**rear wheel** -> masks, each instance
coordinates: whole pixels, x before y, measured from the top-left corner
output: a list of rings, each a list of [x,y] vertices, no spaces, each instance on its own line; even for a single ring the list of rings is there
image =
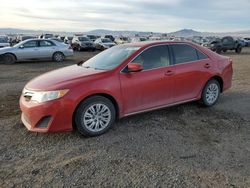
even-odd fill
[[[242,47],[241,46],[237,46],[237,48],[235,50],[236,53],[240,54],[242,50]]]
[[[100,96],[94,96],[87,99],[80,104],[76,111],[75,116],[75,121],[77,130],[83,135],[88,136],[97,136],[102,134],[109,130],[114,123],[115,122],[116,112],[115,108],[112,102],[108,99],[104,97]]]
[[[64,61],[65,57],[63,53],[59,52],[56,52],[55,54],[54,52],[53,59],[55,62],[60,62]]]
[[[16,61],[16,59],[14,55],[10,54],[6,54],[2,56],[2,60],[4,64],[14,64]]]
[[[218,81],[214,79],[212,79],[208,81],[204,88],[202,93],[201,100],[202,104],[209,107],[210,106],[212,106],[217,103],[217,102],[219,98],[221,89],[220,85]]]

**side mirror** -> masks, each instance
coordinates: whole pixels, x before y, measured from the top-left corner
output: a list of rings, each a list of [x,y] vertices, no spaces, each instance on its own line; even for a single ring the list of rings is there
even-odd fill
[[[18,47],[21,49],[23,49],[25,47],[22,45]]]
[[[127,67],[128,72],[139,72],[143,70],[143,66],[141,64],[137,63],[129,63]]]

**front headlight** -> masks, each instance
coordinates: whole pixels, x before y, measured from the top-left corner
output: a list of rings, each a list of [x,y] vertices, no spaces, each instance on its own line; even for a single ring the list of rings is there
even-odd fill
[[[58,99],[64,96],[69,90],[65,89],[67,90],[50,91],[42,92],[33,92],[33,94],[31,98],[32,101],[37,101],[35,102],[41,103],[53,100]]]

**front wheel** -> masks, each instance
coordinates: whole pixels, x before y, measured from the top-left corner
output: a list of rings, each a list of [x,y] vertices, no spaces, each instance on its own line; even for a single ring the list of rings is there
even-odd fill
[[[87,99],[80,104],[76,111],[75,116],[75,122],[77,130],[83,135],[86,136],[97,136],[102,134],[109,130],[114,123],[116,118],[116,111],[114,106],[112,102],[108,99],[104,97],[100,96],[94,96]]]
[[[210,80],[209,80],[205,86],[202,93],[201,100],[202,104],[208,107],[211,106],[212,106],[217,103],[217,102],[219,98],[221,89],[220,85],[218,81],[214,79]]]
[[[14,55],[10,54],[6,54],[2,56],[2,60],[4,64],[14,64],[16,61],[16,59]]]

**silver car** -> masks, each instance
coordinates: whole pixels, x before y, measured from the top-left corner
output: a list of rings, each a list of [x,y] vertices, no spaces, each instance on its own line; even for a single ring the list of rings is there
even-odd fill
[[[2,48],[0,50],[0,61],[3,61],[3,63],[8,64],[12,64],[18,61],[32,60],[45,59],[51,59],[56,62],[61,62],[66,58],[64,57],[73,56],[73,51],[71,47],[69,45],[55,41],[56,40],[42,39],[29,39],[19,43],[12,47],[8,47]]]

